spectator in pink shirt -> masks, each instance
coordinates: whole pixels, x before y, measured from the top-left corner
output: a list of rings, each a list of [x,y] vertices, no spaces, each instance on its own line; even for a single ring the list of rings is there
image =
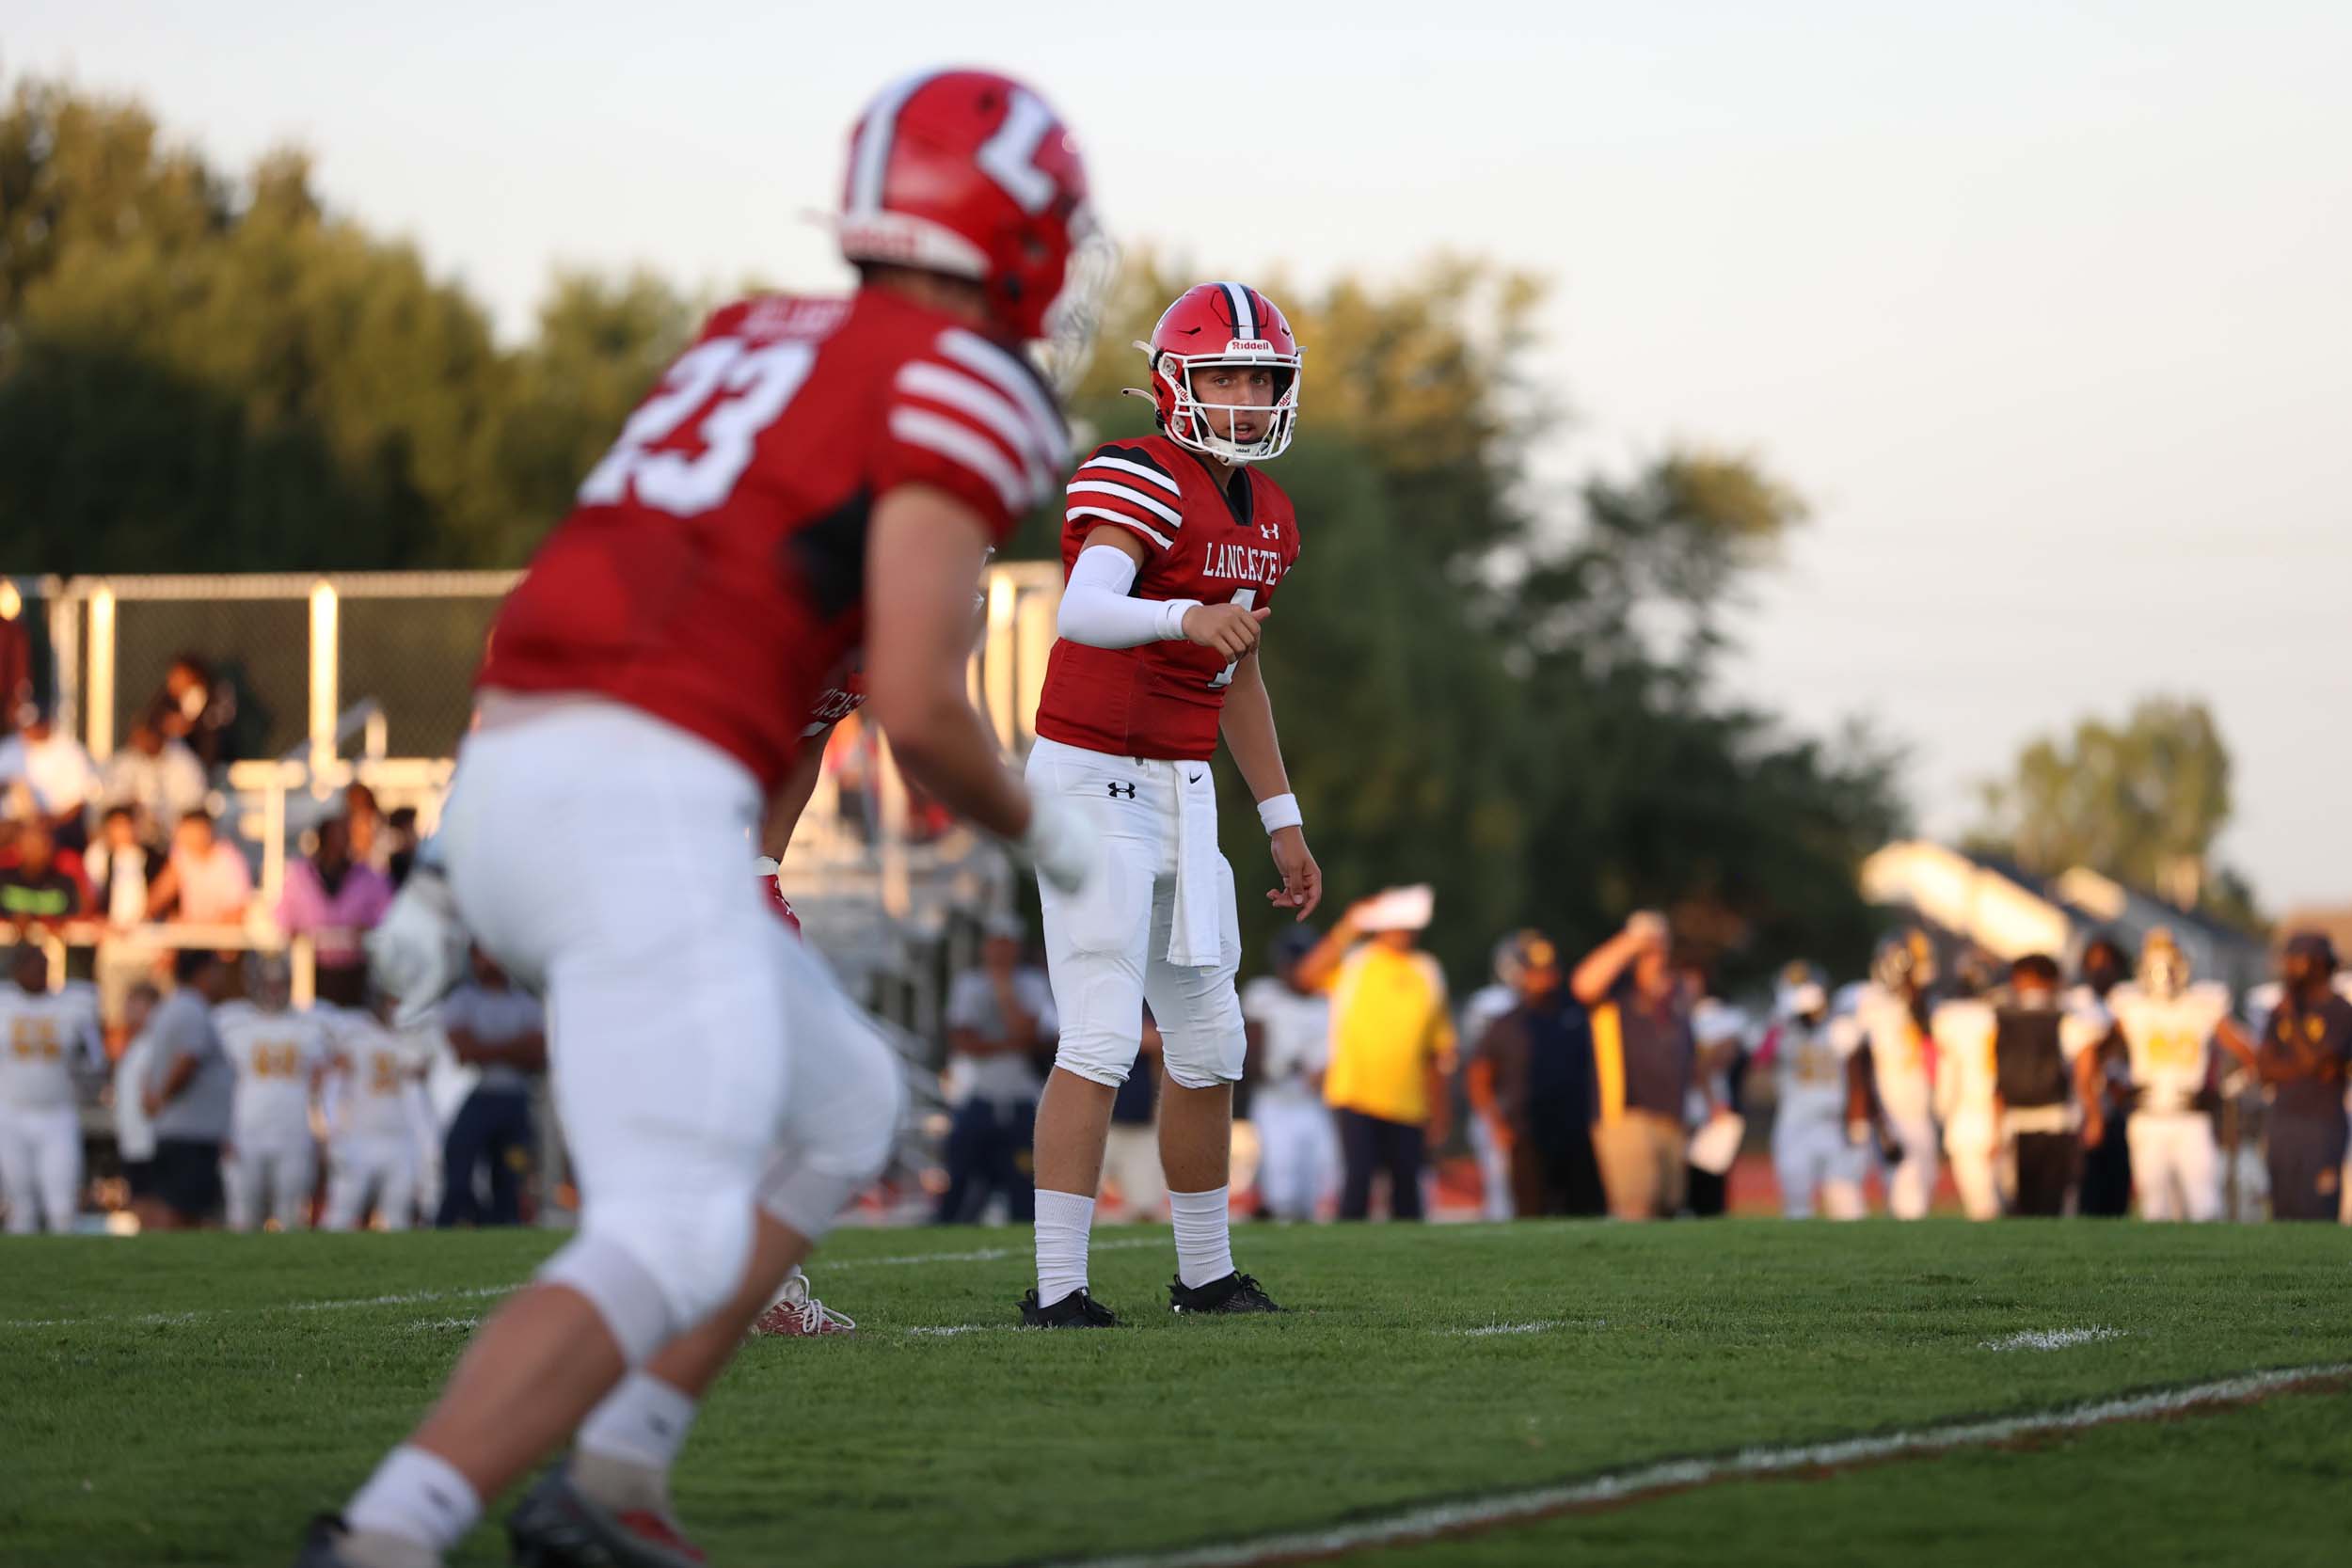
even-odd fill
[[[252,895],[250,873],[243,855],[233,845],[219,840],[212,817],[199,811],[183,816],[174,830],[172,849],[166,866],[150,888],[149,911],[151,919],[168,917],[180,924],[242,924]]]
[[[394,894],[386,874],[354,858],[348,819],[337,816],[320,824],[312,855],[289,864],[278,914],[279,925],[291,936],[307,934],[314,938],[318,997],[338,1006],[356,1006],[361,1002],[367,964],[359,938],[381,919]]]

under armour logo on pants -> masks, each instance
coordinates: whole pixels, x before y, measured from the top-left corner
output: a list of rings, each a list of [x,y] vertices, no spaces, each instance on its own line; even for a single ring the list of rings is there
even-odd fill
[[[1110,798],[1134,799],[1136,794],[1136,785],[1131,783],[1107,782],[1107,791]]]

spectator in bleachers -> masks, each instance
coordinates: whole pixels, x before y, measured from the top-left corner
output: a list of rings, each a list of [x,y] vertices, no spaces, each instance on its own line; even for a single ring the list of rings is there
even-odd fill
[[[155,1138],[154,1180],[163,1228],[193,1228],[216,1216],[223,1202],[220,1161],[230,1128],[235,1076],[212,1024],[212,1007],[230,993],[231,970],[223,955],[206,948],[180,951],[173,965],[177,988],[157,1008],[150,1025],[155,1058],[143,1089],[143,1105],[151,1120]]]
[[[201,812],[183,816],[175,829],[171,852],[161,873],[150,886],[149,918],[167,918],[182,924],[241,924],[252,896],[251,876],[243,855],[233,845],[218,838],[212,817]]]
[[[101,780],[96,766],[78,739],[54,723],[54,716],[45,709],[29,705],[19,712],[19,731],[0,742],[0,783],[21,782],[30,788],[38,816],[52,831],[59,847],[79,850],[87,844],[87,810],[97,799]]]
[[[80,858],[72,850],[59,847],[44,823],[30,821],[19,825],[5,858],[0,858],[0,919],[14,922],[59,923],[85,915],[90,908],[91,893]]]
[[[98,838],[83,860],[93,893],[88,913],[120,930],[146,921],[151,884],[161,870],[163,856],[140,836],[135,810],[124,803],[106,808]]]
[[[278,915],[278,924],[290,936],[306,935],[314,940],[317,997],[340,1006],[358,1006],[364,994],[367,966],[360,937],[382,919],[393,894],[389,879],[378,869],[354,858],[346,819],[338,817],[323,821],[316,830],[316,845],[311,854],[288,863]]]
[[[85,871],[93,892],[87,914],[105,924],[109,933],[93,958],[93,977],[100,992],[102,1018],[121,1019],[129,987],[154,974],[158,951],[134,934],[147,921],[151,885],[163,869],[163,855],[139,836],[134,809],[126,804],[107,808],[98,837],[85,860]],[[130,1033],[117,1024],[109,1029],[110,1043],[119,1045]]]
[[[385,868],[392,887],[396,890],[403,886],[414,863],[421,838],[418,827],[419,816],[416,806],[400,806],[389,813],[386,819],[390,847]]]
[[[1509,974],[1516,1006],[1489,1025],[1477,1052],[1490,1064],[1496,1117],[1505,1134],[1517,1216],[1597,1215],[1606,1212],[1606,1198],[1592,1147],[1593,1062],[1590,1022],[1584,1009],[1567,990],[1557,947],[1538,931],[1522,931],[1512,940],[1507,962],[1498,962],[1498,972]]]
[[[355,780],[346,788],[344,796],[344,819],[347,825],[349,853],[354,860],[379,872],[387,872],[394,845],[377,798],[371,787]]]
[[[208,785],[203,767],[184,742],[167,737],[151,719],[142,718],[133,723],[122,749],[110,757],[103,768],[99,798],[103,807],[128,806],[137,814],[140,833],[151,840],[168,839],[182,816],[203,809]]]
[[[472,955],[472,976],[443,1001],[438,1011],[442,1030],[459,1062],[479,1070],[480,1078],[449,1127],[442,1153],[443,1188],[436,1222],[441,1228],[464,1225],[513,1226],[520,1223],[520,1193],[533,1147],[530,1102],[532,1081],[547,1065],[546,1018],[540,1002],[519,990],[488,956],[476,947]]]
[[[1695,1077],[1695,1045],[1688,1005],[1670,960],[1670,929],[1662,913],[1639,911],[1622,931],[1587,956],[1575,970],[1570,990],[1592,1016],[1597,1093],[1592,1137],[1613,1215],[1629,1220],[1669,1218],[1682,1208],[1686,1180],[1686,1103]]]
[[[1415,1221],[1424,1217],[1422,1180],[1430,1145],[1444,1141],[1447,1080],[1454,1069],[1456,1040],[1442,971],[1418,942],[1434,911],[1429,889],[1396,888],[1357,903],[1300,963],[1298,980],[1305,988],[1328,990],[1332,1019],[1331,1059],[1325,1076],[1325,1100],[1332,1109],[1342,1148],[1343,1171],[1339,1218],[1368,1219],[1375,1175],[1387,1175],[1391,1218]]]
[[[978,1222],[994,1194],[1004,1194],[1012,1221],[1028,1224],[1034,1213],[1033,1138],[1036,1109],[1042,1084],[1037,1057],[1053,1047],[1058,1029],[1050,986],[1043,972],[1023,963],[1023,933],[1016,925],[993,924],[982,942],[980,966],[955,976],[945,1010],[951,1057],[947,1076],[953,1119],[945,1152],[947,1182],[934,1218],[941,1224]]]
[[[183,653],[174,659],[167,673],[164,687],[151,705],[148,717],[165,737],[183,741],[208,771],[230,760],[230,736],[238,711],[232,684],[215,674],[206,661],[194,654]]]

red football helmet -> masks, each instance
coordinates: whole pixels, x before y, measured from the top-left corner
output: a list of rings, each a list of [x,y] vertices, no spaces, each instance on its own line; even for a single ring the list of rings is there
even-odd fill
[[[1262,293],[1239,283],[1220,282],[1197,285],[1179,296],[1163,313],[1149,341],[1135,344],[1149,356],[1152,384],[1147,395],[1154,404],[1161,431],[1180,445],[1237,464],[1278,457],[1291,443],[1297,407],[1302,353],[1283,314]],[[1232,429],[1232,412],[1263,414],[1265,422],[1255,439],[1247,442],[1217,435],[1194,393],[1191,377],[1197,368],[1216,365],[1265,366],[1273,369],[1274,401],[1266,405],[1233,405],[1226,415],[1228,432]]]
[[[842,254],[852,261],[889,263],[969,278],[983,284],[992,313],[1000,325],[1025,341],[1057,336],[1053,309],[1067,290],[1073,253],[1095,236],[1084,163],[1068,130],[1041,98],[1010,77],[988,71],[959,70],[921,72],[891,85],[869,105],[853,129],[838,230]]]

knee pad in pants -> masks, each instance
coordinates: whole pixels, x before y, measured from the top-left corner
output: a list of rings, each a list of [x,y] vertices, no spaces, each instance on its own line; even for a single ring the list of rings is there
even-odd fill
[[[822,1239],[845,1207],[889,1165],[906,1102],[906,1091],[897,1053],[844,1000],[818,1023],[823,1034],[796,1037],[786,1123],[778,1152],[762,1180],[759,1205],[771,1216],[811,1241]]]

